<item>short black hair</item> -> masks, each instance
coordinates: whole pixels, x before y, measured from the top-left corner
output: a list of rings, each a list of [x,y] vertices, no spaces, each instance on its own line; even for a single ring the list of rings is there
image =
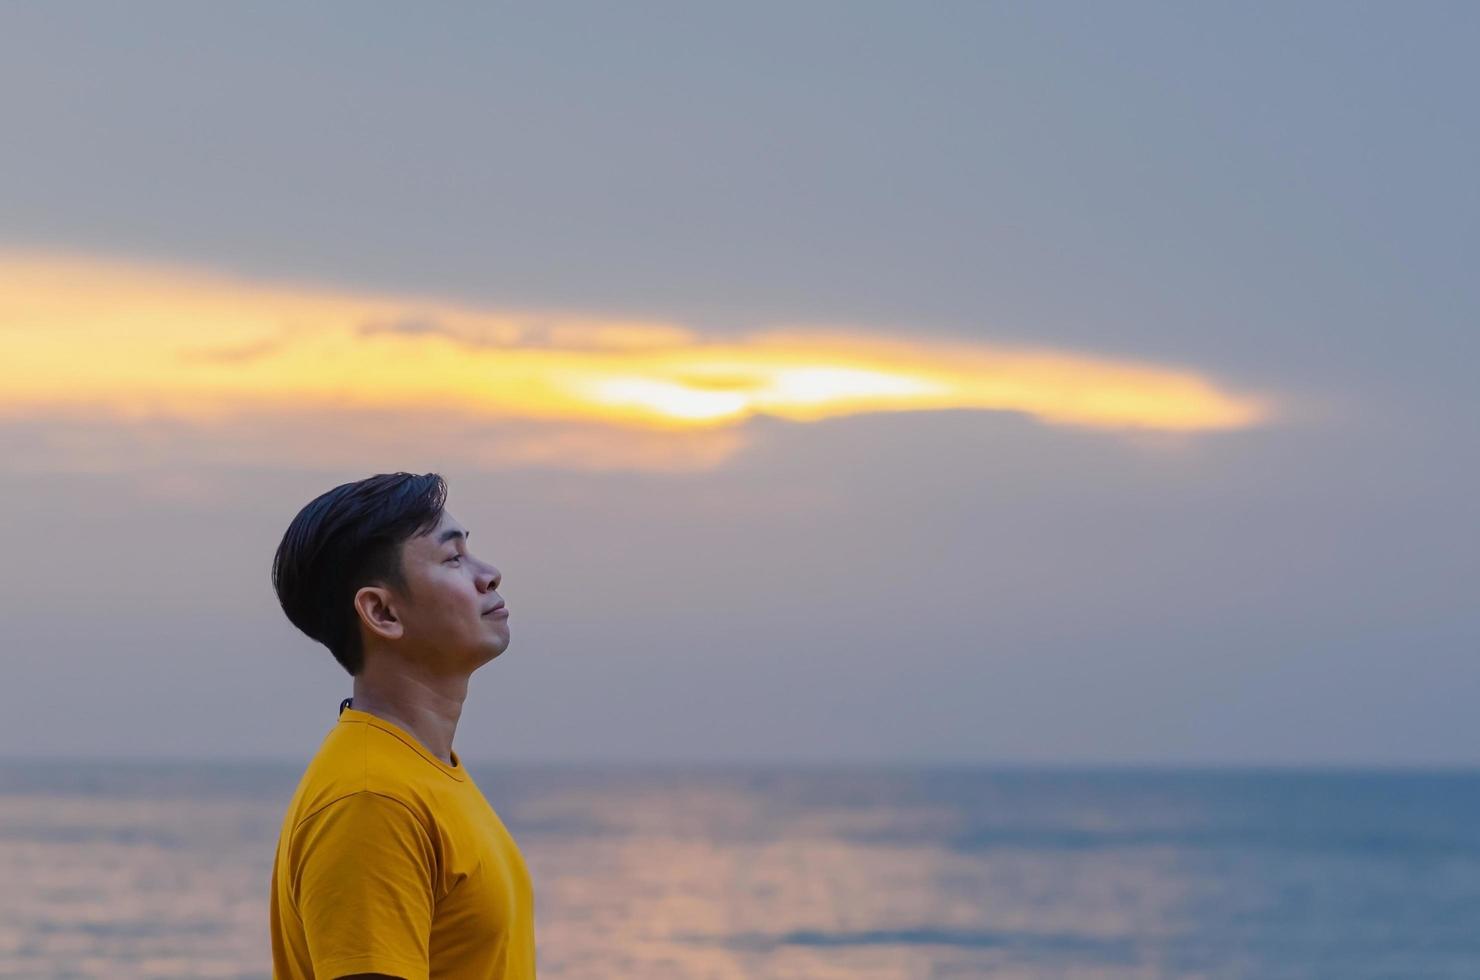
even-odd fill
[[[400,560],[404,541],[434,529],[442,517],[447,491],[444,479],[436,473],[421,475],[399,472],[377,475],[335,487],[309,502],[291,522],[274,555],[271,578],[280,603],[289,620],[311,639],[324,644],[352,677],[363,668],[363,647],[353,598],[361,587],[374,584],[409,592]]]

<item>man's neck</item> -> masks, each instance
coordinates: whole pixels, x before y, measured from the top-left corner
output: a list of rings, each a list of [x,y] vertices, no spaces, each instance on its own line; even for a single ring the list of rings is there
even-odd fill
[[[451,752],[454,734],[466,695],[467,678],[429,678],[411,673],[398,666],[383,666],[381,661],[368,661],[354,681],[352,708],[377,716],[405,730],[442,761],[452,766]]]

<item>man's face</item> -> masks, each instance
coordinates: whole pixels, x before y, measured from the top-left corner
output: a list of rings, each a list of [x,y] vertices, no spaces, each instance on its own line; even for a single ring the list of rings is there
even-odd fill
[[[502,608],[503,600],[495,591],[501,582],[501,572],[493,565],[476,557],[468,547],[469,532],[446,510],[437,526],[430,532],[406,541],[403,546],[402,567],[412,595],[399,599],[398,610],[404,631],[403,638],[428,657],[428,662],[454,670],[470,671],[500,655],[509,645],[508,609]]]

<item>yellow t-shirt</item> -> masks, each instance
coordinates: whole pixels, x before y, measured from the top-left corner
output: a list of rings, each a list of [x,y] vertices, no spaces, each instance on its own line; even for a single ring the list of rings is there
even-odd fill
[[[374,715],[346,707],[308,767],[289,806],[280,835],[272,875],[270,918],[274,980],[322,980],[360,973],[380,973],[413,980],[527,980],[536,977],[533,894],[530,877],[516,844],[453,750],[450,766],[403,729]]]

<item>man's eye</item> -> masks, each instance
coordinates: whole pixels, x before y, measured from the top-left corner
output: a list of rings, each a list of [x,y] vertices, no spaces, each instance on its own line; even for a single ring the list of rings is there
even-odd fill
[[[445,560],[447,561],[459,561],[461,556],[454,555]]]

